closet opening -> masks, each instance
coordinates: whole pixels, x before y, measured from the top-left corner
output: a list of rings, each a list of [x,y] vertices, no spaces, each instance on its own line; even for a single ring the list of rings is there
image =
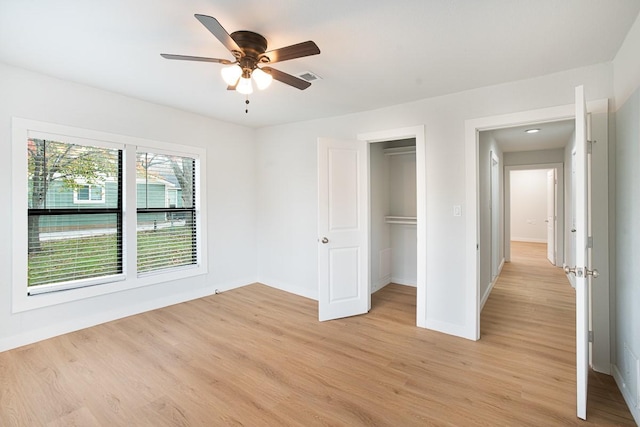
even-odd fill
[[[384,293],[391,295],[395,292],[415,294],[418,281],[417,248],[417,197],[416,138],[409,138],[397,140],[371,143],[369,153],[370,211],[370,263],[371,293],[373,294],[390,285]],[[376,299],[372,299],[372,309],[375,309]]]

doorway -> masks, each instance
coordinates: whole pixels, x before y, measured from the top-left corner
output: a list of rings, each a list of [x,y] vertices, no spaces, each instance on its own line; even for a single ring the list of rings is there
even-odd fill
[[[564,163],[548,163],[517,166],[505,166],[505,259],[508,263],[511,259],[511,241],[517,241],[547,244],[547,258],[552,265],[559,267],[565,266],[567,253],[564,230],[568,213],[565,212],[565,198],[572,194],[570,188],[565,188]]]
[[[394,200],[392,204],[410,213],[415,211],[415,218],[409,214],[405,214],[402,210],[397,212],[389,210],[382,220],[389,228],[394,228],[399,242],[406,251],[413,244],[415,248],[415,265],[404,265],[398,272],[415,272],[415,277],[404,277],[407,284],[415,279],[416,293],[416,325],[423,328],[427,327],[426,304],[427,293],[426,284],[427,269],[426,262],[426,147],[424,126],[416,126],[359,134],[357,139],[367,143],[369,152],[376,150],[387,150],[388,162],[404,163],[403,167],[398,168],[400,174],[396,177],[396,181],[411,183],[416,186],[408,191],[415,194],[415,207],[410,198],[395,193],[394,197],[400,196],[400,200]],[[370,232],[369,247],[369,258],[370,270],[375,268],[373,259],[377,259],[378,268],[382,267],[383,271],[378,270],[378,274],[390,271],[393,277],[393,249],[389,252],[381,253],[372,247],[373,237]],[[372,201],[372,194],[375,189],[375,185],[371,179],[371,171],[374,166],[369,155],[369,200]],[[371,280],[374,276],[370,274],[370,285],[369,289],[372,293],[384,280],[377,282]],[[373,228],[373,212],[370,210],[370,222]],[[395,254],[398,259],[402,257],[402,249]],[[415,161],[415,167],[412,172],[410,164]],[[412,249],[408,257],[414,259]],[[404,281],[402,277],[397,277],[398,281]],[[413,145],[412,149],[402,148]],[[398,154],[406,151],[408,155]],[[402,171],[406,171],[407,175],[403,175]]]
[[[416,157],[416,142],[414,138],[400,140],[379,142],[369,144],[370,222],[370,290],[372,294],[390,284],[417,287],[417,226]]]
[[[599,372],[608,373],[610,369],[609,277],[608,220],[609,193],[608,188],[608,101],[604,99],[587,102],[587,110],[590,114],[592,133],[592,139],[597,142],[592,145],[592,173],[594,177],[593,191],[593,250],[599,272],[598,285],[592,289],[594,304],[592,308],[593,346],[593,368]],[[483,164],[479,155],[479,136],[486,131],[528,125],[533,129],[537,123],[574,119],[576,108],[574,103],[562,106],[553,107],[469,120],[465,121],[466,161],[466,187],[467,191],[466,204],[468,215],[466,221],[467,249],[467,295],[473,296],[473,304],[467,305],[467,312],[473,320],[468,326],[465,337],[476,340],[480,338],[480,314],[482,293],[480,287],[480,236],[481,230],[479,218],[480,209],[479,188],[479,167]],[[564,161],[565,167],[560,175],[565,181],[564,189],[570,192],[572,158],[570,151]],[[572,213],[567,201],[565,212],[564,240],[569,246],[572,231],[570,228]],[[522,164],[521,154],[513,153],[504,165],[517,167]],[[505,261],[509,260],[509,228],[505,226]],[[545,164],[550,160],[538,158],[536,162],[530,159],[524,163],[529,167],[532,163]],[[510,205],[505,202],[505,216]],[[508,184],[505,178],[505,192]]]
[[[427,328],[426,307],[426,167],[424,125],[358,135],[358,140],[340,140],[318,137],[318,306],[319,320],[324,321],[367,313],[371,307],[371,263],[370,208],[371,186],[369,172],[371,168],[369,154],[371,144],[380,142],[415,139],[416,247],[416,326]]]

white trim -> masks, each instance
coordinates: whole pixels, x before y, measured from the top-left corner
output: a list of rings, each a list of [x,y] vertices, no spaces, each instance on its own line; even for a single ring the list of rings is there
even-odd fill
[[[73,204],[104,204],[106,199],[106,186],[104,185],[92,184],[80,183],[79,186],[83,187],[87,187],[88,191],[88,199],[86,200],[82,199],[78,199],[78,188],[73,188]],[[101,188],[101,199],[91,199],[92,192],[92,188]]]
[[[634,398],[631,394],[628,387],[627,387],[623,378],[622,374],[616,364],[612,365],[613,376],[616,383],[636,423],[640,426],[640,402],[634,402]],[[638,398],[640,401],[640,389],[638,392]]]
[[[203,243],[207,235],[206,224],[206,180],[201,178],[206,171],[206,150],[201,148],[160,142],[134,137],[13,117],[12,122],[12,270],[12,312],[15,313],[141,287],[178,280],[207,273],[207,246]],[[27,194],[28,164],[26,153],[26,142],[29,137],[44,137],[63,137],[64,141],[113,148],[123,149],[123,272],[127,279],[99,285],[29,296],[27,292],[27,209],[28,205]],[[136,147],[143,147],[150,151],[191,157],[196,159],[196,199],[197,265],[187,269],[177,269],[158,274],[137,277],[136,264],[136,179],[126,179],[136,175]],[[25,191],[18,191],[21,187]]]
[[[483,309],[492,291],[492,290],[496,283],[503,268],[505,261],[503,257],[498,267],[498,273],[495,278],[489,285],[482,298],[480,306],[480,312]]]
[[[478,132],[507,127],[513,127],[522,125],[571,119],[575,117],[575,104],[568,104],[560,106],[467,120],[465,122],[465,167],[466,209],[468,213],[466,221],[465,255],[466,261],[465,298],[466,304],[465,309],[467,322],[462,327],[466,338],[476,340],[480,339],[480,303],[481,299],[479,289],[479,253],[478,246],[479,242],[478,193]],[[587,102],[588,111],[594,113],[608,113],[608,99]]]
[[[426,306],[427,285],[426,281],[427,273],[427,257],[426,250],[427,244],[426,221],[426,145],[424,125],[357,134],[357,139],[372,143],[412,138],[416,139],[416,182],[417,204],[417,280],[416,323],[418,327],[427,328],[428,320]]]
[[[262,279],[260,283],[270,287],[276,289],[313,300],[318,301],[318,291],[317,286],[312,290],[305,288],[290,285],[277,280],[273,280],[268,278],[266,279]]]
[[[62,142],[70,144],[83,145],[88,145],[102,148],[113,149],[122,149],[125,143],[116,143],[114,139],[110,139],[108,134],[104,134],[94,131],[83,129],[83,136],[79,138],[76,130],[72,127],[59,125],[31,120],[17,118],[13,118],[13,124],[23,126],[28,129],[28,134],[29,138],[46,140],[52,140],[56,142]]]
[[[389,284],[393,283],[394,284],[405,286],[413,287],[417,287],[417,282],[416,284],[415,280],[396,277],[391,277],[390,282]]]
[[[524,242],[533,243],[547,243],[547,239],[534,238],[511,236],[510,241]]]
[[[168,306],[211,295],[212,293],[210,289],[199,289],[185,293],[162,298],[152,301],[143,301],[134,306],[120,307],[110,311],[103,311],[97,312],[90,316],[71,319],[63,323],[55,322],[46,325],[41,328],[17,334],[0,340],[0,352],[12,349],[46,339],[104,323],[133,315]]]

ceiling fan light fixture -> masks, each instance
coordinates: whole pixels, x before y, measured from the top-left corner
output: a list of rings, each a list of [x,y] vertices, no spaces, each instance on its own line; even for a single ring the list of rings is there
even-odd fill
[[[236,87],[237,92],[242,93],[240,94],[248,95],[252,93],[253,92],[253,88],[252,83],[250,78],[241,77],[238,82],[237,86]]]
[[[254,80],[258,89],[263,90],[267,88],[271,84],[273,77],[268,73],[257,67],[252,73],[253,80]]]
[[[230,66],[222,68],[221,73],[223,79],[227,85],[232,86],[236,85],[243,72],[239,65],[235,64]]]

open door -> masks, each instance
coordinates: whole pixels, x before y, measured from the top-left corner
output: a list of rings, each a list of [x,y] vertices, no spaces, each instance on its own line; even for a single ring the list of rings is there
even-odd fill
[[[555,267],[556,263],[556,188],[556,169],[547,170],[547,217],[545,221],[547,226],[547,258]]]
[[[589,361],[589,289],[591,278],[597,276],[597,271],[593,270],[591,265],[590,230],[589,224],[590,208],[590,173],[587,134],[588,130],[584,92],[583,86],[578,86],[575,91],[576,103],[576,122],[575,131],[576,143],[575,166],[575,263],[575,267],[565,267],[565,272],[575,275],[576,307],[576,354],[577,386],[577,417],[586,420]]]
[[[368,220],[368,143],[364,141],[342,141],[323,138],[318,138],[318,233],[319,320],[323,321],[366,313],[370,308],[368,244],[369,225]]]

